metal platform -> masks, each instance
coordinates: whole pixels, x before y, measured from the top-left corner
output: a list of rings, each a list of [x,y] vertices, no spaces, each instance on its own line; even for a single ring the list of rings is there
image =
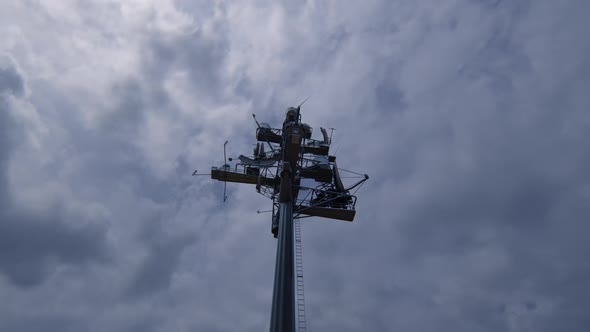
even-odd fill
[[[309,216],[321,217],[326,218],[352,222],[354,219],[356,212],[355,210],[348,210],[339,208],[319,207],[316,206],[312,207],[302,207],[296,211],[297,213]]]
[[[219,169],[218,167],[212,167],[211,172],[211,178],[216,180],[229,182],[251,184],[266,186],[273,186],[278,185],[279,181],[275,178],[270,178],[262,176],[258,176],[254,174],[246,174],[233,171]]]

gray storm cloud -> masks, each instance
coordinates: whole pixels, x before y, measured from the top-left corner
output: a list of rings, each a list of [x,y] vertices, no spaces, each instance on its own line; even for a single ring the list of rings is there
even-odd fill
[[[64,219],[85,218],[81,216],[70,215],[66,205],[40,212],[31,211],[25,206],[18,206],[12,198],[8,170],[11,152],[20,145],[24,137],[22,129],[10,114],[19,110],[12,108],[12,99],[22,97],[25,90],[25,81],[12,59],[5,57],[0,64],[0,118],[2,137],[0,164],[0,220],[0,270],[14,285],[27,287],[40,284],[53,269],[55,263],[83,264],[87,262],[104,259],[106,255],[104,232],[99,226],[72,227],[64,223]]]
[[[190,174],[223,162],[222,143],[229,139],[228,153],[233,157],[251,151],[255,139],[251,113],[269,124],[278,124],[285,109],[312,95],[302,109],[303,120],[314,127],[334,127],[333,147],[340,167],[370,174],[371,180],[358,192],[357,219],[351,224],[311,218],[303,221],[307,323],[311,331],[587,331],[590,325],[587,315],[590,268],[587,221],[590,217],[590,151],[590,94],[590,43],[586,37],[588,4],[583,1],[403,1],[326,2],[194,2],[182,4],[176,1],[35,3],[3,2],[0,8],[0,158],[0,331],[259,331],[269,328],[275,244],[267,215],[254,213],[270,205],[250,187],[228,186],[230,199],[223,205],[221,184]]]

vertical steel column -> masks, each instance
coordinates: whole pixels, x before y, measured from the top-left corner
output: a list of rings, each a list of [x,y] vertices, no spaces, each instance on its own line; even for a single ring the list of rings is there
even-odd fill
[[[272,332],[295,332],[295,325],[294,256],[293,205],[291,191],[291,173],[289,164],[285,162],[281,173],[281,180],[279,212],[279,225],[275,273],[270,330]]]

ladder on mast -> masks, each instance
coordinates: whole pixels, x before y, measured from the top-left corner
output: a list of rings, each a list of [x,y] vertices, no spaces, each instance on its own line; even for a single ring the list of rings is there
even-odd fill
[[[305,307],[304,293],[303,274],[303,260],[302,253],[301,230],[300,220],[298,218],[293,220],[294,225],[295,241],[294,240],[295,248],[295,263],[296,285],[296,305],[297,315],[296,326],[298,332],[306,332]]]

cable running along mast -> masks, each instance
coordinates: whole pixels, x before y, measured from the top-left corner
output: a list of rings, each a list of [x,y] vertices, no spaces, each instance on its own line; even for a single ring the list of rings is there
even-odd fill
[[[226,142],[224,146],[224,166],[211,168],[211,178],[225,182],[245,183],[255,185],[256,191],[272,200],[272,211],[271,233],[278,239],[271,316],[270,332],[279,332],[306,331],[303,290],[303,271],[301,237],[299,219],[307,217],[321,217],[352,222],[355,216],[356,197],[349,191],[362,185],[369,177],[365,174],[354,173],[358,181],[347,188],[341,178],[352,178],[351,176],[341,177],[336,162],[336,157],[329,155],[331,137],[324,128],[320,128],[322,139],[312,139],[312,128],[301,121],[300,108],[303,103],[297,107],[288,107],[282,128],[271,128],[267,123],[259,123],[253,114],[257,126],[256,135],[258,142],[252,156],[240,155],[232,167],[225,155]],[[227,198],[224,187],[224,200]],[[270,151],[265,151],[265,147],[269,147]]]

